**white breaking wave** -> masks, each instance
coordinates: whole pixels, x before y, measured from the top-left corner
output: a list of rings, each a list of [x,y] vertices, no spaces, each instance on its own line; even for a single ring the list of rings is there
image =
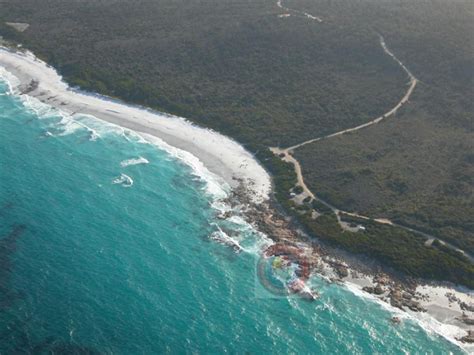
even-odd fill
[[[89,135],[89,141],[96,141],[100,136],[95,129],[91,128],[80,120],[80,116],[76,117],[75,115],[70,115],[60,111],[56,112],[62,117],[60,122],[58,124],[61,131],[57,136],[66,136],[74,133],[80,130],[84,130],[88,131]]]
[[[89,140],[94,141],[101,137],[94,129],[83,123],[79,119],[81,116],[76,117],[41,101],[34,97],[27,95],[21,95],[13,89],[19,85],[19,80],[1,67],[0,68],[0,78],[5,82],[6,82],[9,89],[8,95],[17,95],[21,99],[24,106],[28,109],[34,112],[38,119],[56,119],[60,118],[60,121],[55,124],[57,128],[61,131],[57,136],[66,136],[74,133],[83,128],[89,132]],[[53,135],[50,131],[48,135]]]
[[[139,156],[141,157],[135,158],[134,158],[122,161],[120,164],[123,167],[131,166],[141,164],[148,164],[149,162],[146,158]]]
[[[66,136],[74,133],[81,129],[85,129],[90,132],[90,136],[89,140],[93,141],[102,136],[102,135],[115,134],[123,136],[128,141],[152,145],[172,156],[191,168],[193,174],[204,181],[206,185],[206,192],[211,195],[215,201],[226,198],[230,190],[230,186],[221,178],[215,174],[210,172],[198,158],[192,154],[181,149],[171,146],[158,137],[144,133],[139,133],[106,121],[101,120],[93,115],[86,114],[82,114],[71,115],[40,101],[40,100],[34,97],[26,95],[21,95],[24,106],[33,111],[37,117],[41,119],[54,118],[61,118],[61,120],[56,124],[61,131],[57,136]],[[138,164],[146,164],[150,162],[142,156],[137,159],[131,159],[120,162],[122,167]],[[4,70],[0,74],[5,74],[5,81],[12,87],[19,85],[18,79]],[[118,177],[113,183],[122,183]],[[123,186],[130,186],[134,183],[130,178],[131,184]]]
[[[230,186],[219,176],[209,171],[199,159],[194,155],[188,152],[170,145],[159,138],[145,133],[137,133],[133,132],[135,136],[139,136],[139,142],[153,145],[167,152],[168,154],[182,162],[191,168],[193,174],[204,181],[206,184],[206,192],[211,195],[216,199],[225,199],[230,191]]]
[[[90,132],[90,136],[89,140],[92,141],[96,141],[99,137],[100,139],[100,136],[96,131],[91,129],[89,132]]]
[[[122,173],[119,177],[115,178],[112,183],[115,184],[120,184],[125,187],[131,187],[133,184],[133,179],[129,176],[125,174]]]
[[[2,67],[0,67],[0,78],[6,83],[8,87],[8,90],[7,94],[11,94],[10,95],[15,93],[14,89],[18,87],[21,83],[19,79],[15,76]]]
[[[236,250],[255,255],[256,256],[260,256],[263,250],[264,250],[274,243],[267,235],[259,231],[247,221],[245,219],[241,210],[241,205],[234,208],[220,200],[214,200],[210,206],[218,212],[216,221],[211,224],[216,227],[217,231],[213,232],[209,237],[213,240],[225,245],[233,247]],[[223,229],[234,231],[233,236],[229,236]]]
[[[35,114],[39,119],[43,119],[63,117],[67,116],[67,114],[61,112],[55,108],[50,105],[46,104],[35,98],[31,96],[25,95],[20,96],[24,106],[35,113]]]
[[[239,243],[236,239],[233,238],[228,235],[216,224],[215,225],[218,229],[217,231],[213,232],[210,236],[210,238],[222,244],[232,247],[234,251],[238,253],[239,252],[243,251],[244,249]]]
[[[461,337],[466,334],[464,330],[454,325],[442,323],[430,315],[423,312],[415,312],[407,310],[404,311],[392,306],[373,295],[366,292],[362,291],[361,287],[353,283],[345,281],[344,284],[347,289],[355,295],[362,298],[370,300],[377,303],[384,309],[402,319],[409,319],[416,323],[426,331],[429,333],[438,334],[450,342],[466,350],[470,351],[473,347],[459,342],[456,338]]]
[[[65,116],[63,116],[63,117],[59,123],[58,122],[60,130],[61,128],[61,133],[58,134],[58,136],[65,136],[73,134],[79,130],[83,129],[84,127],[77,122],[71,117]]]

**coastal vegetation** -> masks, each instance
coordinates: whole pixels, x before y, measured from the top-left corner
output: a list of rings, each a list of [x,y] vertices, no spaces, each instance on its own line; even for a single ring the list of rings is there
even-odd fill
[[[392,119],[353,133],[306,145],[293,153],[301,164],[306,183],[315,194],[336,207],[378,218],[383,217],[434,235],[470,253],[474,252],[474,171],[472,119],[472,92],[474,74],[473,9],[471,2],[341,1],[287,0],[285,6],[316,14],[323,22],[296,16],[278,18],[282,11],[274,2],[263,1],[243,2],[208,0],[189,2],[166,0],[158,2],[99,1],[95,2],[67,2],[55,0],[17,2],[3,1],[0,16],[0,35],[24,45],[59,70],[68,82],[79,87],[189,118],[198,124],[215,129],[236,139],[257,156],[274,177],[276,200],[313,235],[324,241],[358,254],[372,257],[409,276],[451,281],[473,288],[474,270],[469,260],[436,242],[427,247],[422,236],[394,227],[364,221],[365,230],[352,233],[341,229],[332,210],[317,200],[297,207],[291,199],[296,180],[292,166],[283,162],[267,149],[271,146],[285,147],[362,124],[382,114],[397,103],[406,91],[408,78],[399,65],[386,55],[379,44],[379,34],[383,35],[387,44],[420,80],[412,98]],[[5,22],[24,22],[30,25],[23,33],[15,30]],[[313,219],[311,209],[317,209],[322,215]]]
[[[320,240],[360,255],[368,256],[410,277],[452,282],[474,288],[474,265],[465,256],[445,246],[436,239],[428,248],[425,238],[417,234],[393,226],[380,224],[375,222],[346,215],[342,217],[344,221],[362,225],[364,228],[356,232],[343,231],[334,212],[324,204],[316,200],[299,206],[293,202],[290,190],[296,183],[296,177],[292,165],[275,158],[269,163],[270,171],[274,174],[276,189],[275,194],[280,202],[292,216],[296,218],[306,230]],[[311,211],[317,210],[319,215],[316,219]]]

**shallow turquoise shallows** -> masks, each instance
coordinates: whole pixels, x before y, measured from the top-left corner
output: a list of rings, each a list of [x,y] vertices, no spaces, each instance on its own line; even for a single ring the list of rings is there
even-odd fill
[[[312,280],[322,295],[320,299],[312,303],[296,298],[273,298],[260,291],[255,275],[260,238],[239,220],[225,227],[232,229],[246,250],[239,254],[210,238],[222,224],[212,206],[214,198],[206,192],[206,184],[185,164],[135,135],[86,116],[67,117],[36,103],[7,94],[7,86],[1,83],[0,99],[0,354],[29,350],[33,353],[86,351],[123,354],[195,353],[344,353],[461,352],[458,348],[436,335],[427,333],[413,321],[405,320],[398,327],[391,324],[390,313],[375,302],[356,296],[343,286],[331,285],[319,279]]]

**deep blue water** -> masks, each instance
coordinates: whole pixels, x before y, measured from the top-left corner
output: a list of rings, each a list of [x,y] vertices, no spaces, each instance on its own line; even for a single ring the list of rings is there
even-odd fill
[[[0,84],[0,353],[88,350],[103,353],[131,354],[144,353],[245,353],[403,353],[433,353],[460,352],[458,348],[436,335],[427,333],[414,322],[407,319],[397,327],[390,323],[390,313],[374,302],[356,296],[343,287],[315,279],[312,283],[320,292],[322,298],[312,303],[297,298],[273,297],[260,290],[255,271],[261,239],[244,224],[226,222],[247,250],[239,254],[209,238],[217,229],[216,211],[212,206],[215,198],[206,192],[206,184],[189,167],[167,153],[133,135],[89,117],[64,117],[45,106],[35,105],[37,113],[19,97],[6,94],[7,86]],[[121,162],[140,157],[147,159],[148,164],[121,166]],[[134,181],[129,187],[126,175]]]

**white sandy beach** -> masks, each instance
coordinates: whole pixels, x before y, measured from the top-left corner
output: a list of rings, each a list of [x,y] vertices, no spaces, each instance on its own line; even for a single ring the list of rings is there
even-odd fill
[[[341,284],[357,296],[368,299],[378,304],[403,322],[408,319],[416,322],[428,332],[434,334],[438,334],[469,353],[474,353],[474,345],[459,341],[462,337],[466,336],[470,330],[474,330],[474,326],[462,321],[463,314],[474,320],[474,312],[464,309],[461,304],[474,308],[474,292],[466,288],[446,284],[418,285],[415,291],[417,293],[416,300],[427,312],[416,312],[405,307],[401,309],[390,305],[390,287],[383,286],[384,293],[380,294],[369,293],[363,290],[364,287],[375,287],[377,283],[373,275],[367,274],[348,268],[348,276],[340,280],[334,268],[326,262],[322,262],[319,266],[319,272],[329,283],[339,279]],[[396,324],[390,324],[390,319],[386,321],[392,326],[399,326]]]
[[[196,126],[183,118],[150,111],[140,107],[125,104],[117,100],[110,100],[104,97],[85,93],[70,88],[55,70],[29,52],[13,52],[4,47],[0,47],[0,66],[20,80],[19,87],[25,88],[33,81],[37,81],[38,85],[35,89],[28,92],[29,95],[68,114],[86,114],[133,131],[158,138],[170,146],[192,154],[200,160],[209,171],[220,178],[222,183],[228,184],[232,189],[239,184],[239,180],[243,181],[252,192],[252,196],[255,202],[260,202],[268,199],[271,189],[271,180],[269,175],[250,153],[235,141],[214,131]]]
[[[414,312],[407,309],[403,311],[390,305],[387,299],[388,291],[379,296],[365,292],[361,289],[365,286],[376,286],[372,276],[355,273],[351,271],[349,276],[343,279],[349,289],[358,295],[372,299],[380,303],[385,308],[400,318],[410,318],[417,321],[422,327],[431,332],[439,334],[454,343],[461,347],[469,353],[474,353],[474,345],[460,342],[459,339],[466,335],[469,330],[474,330],[474,326],[465,323],[461,321],[463,314],[474,320],[474,312],[462,309],[460,304],[464,303],[470,306],[474,306],[474,292],[465,288],[457,288],[450,286],[440,286],[421,285],[416,288],[416,292],[419,293],[419,302],[427,312]]]

